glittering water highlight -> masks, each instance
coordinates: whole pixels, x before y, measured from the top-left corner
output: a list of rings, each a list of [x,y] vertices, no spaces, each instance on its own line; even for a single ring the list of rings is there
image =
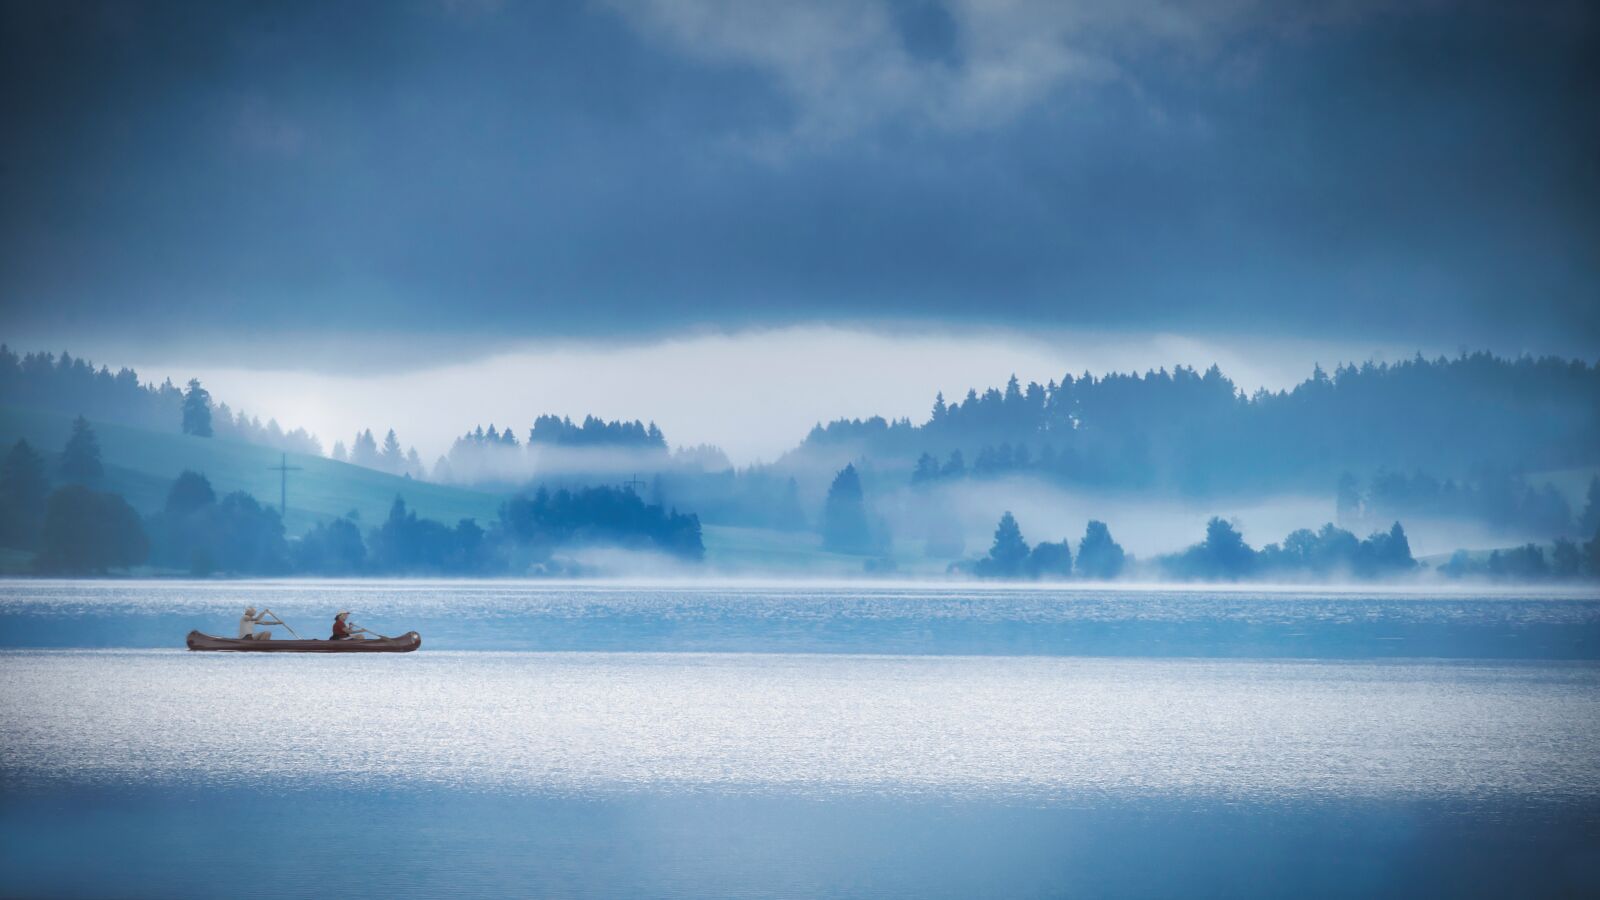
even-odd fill
[[[224,783],[317,774],[357,784],[423,783],[563,792],[682,789],[1021,796],[1034,799],[1134,792],[1268,799],[1447,796],[1593,799],[1600,791],[1600,668],[1464,664],[733,654],[431,652],[404,657],[292,657],[149,652],[21,652],[0,653],[0,768],[92,780],[202,779]]]

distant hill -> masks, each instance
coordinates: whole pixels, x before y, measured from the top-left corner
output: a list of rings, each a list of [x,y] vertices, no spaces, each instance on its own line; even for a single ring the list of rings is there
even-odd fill
[[[280,450],[218,438],[202,438],[91,420],[101,445],[106,474],[102,487],[121,494],[142,514],[160,510],[172,481],[186,468],[205,474],[219,495],[242,490],[255,496],[263,505],[278,506],[280,486],[279,474],[269,470],[284,458]],[[501,498],[491,494],[413,480],[316,456],[288,453],[287,463],[302,470],[289,472],[286,532],[298,537],[314,524],[355,510],[367,528],[382,522],[397,494],[421,516],[452,524],[463,518],[474,518],[485,528],[495,517]],[[7,448],[19,438],[25,438],[54,466],[69,433],[73,416],[0,406],[0,446]]]
[[[1287,391],[1245,393],[1214,365],[1203,373],[1183,366],[1144,373],[1064,375],[1059,382],[1021,384],[1014,376],[1004,388],[974,389],[954,403],[937,394],[927,420],[842,419],[818,426],[779,465],[819,464],[836,468],[864,458],[915,483],[1031,475],[1067,486],[1201,497],[1284,490],[1331,491],[1345,473],[1366,481],[1387,472],[1421,472],[1436,480],[1478,478],[1486,473],[1507,476],[1600,465],[1600,367],[1580,360],[1464,354],[1457,357],[1339,366],[1331,375],[1316,367],[1309,378]]]
[[[179,426],[184,417],[185,391],[169,379],[160,384],[141,381],[137,372],[125,366],[114,373],[105,365],[98,367],[84,358],[46,352],[16,353],[0,342],[0,406],[84,416],[94,421],[159,431],[189,431]],[[283,451],[322,455],[319,439],[300,427],[285,429],[271,417],[266,424],[242,410],[235,412],[224,402],[213,402],[202,392],[211,408],[209,426],[214,436],[267,446]],[[191,383],[191,389],[199,389],[198,381]]]

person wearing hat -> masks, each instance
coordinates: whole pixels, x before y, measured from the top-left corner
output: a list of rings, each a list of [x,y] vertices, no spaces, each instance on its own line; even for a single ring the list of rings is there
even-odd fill
[[[343,610],[337,613],[332,628],[331,640],[363,640],[360,636],[370,633],[365,629],[350,623],[348,619],[350,610]]]
[[[257,626],[283,625],[284,623],[268,610],[264,609],[258,614],[253,605],[246,607],[239,623],[238,635],[239,639],[256,640],[268,640],[272,638],[271,632]]]

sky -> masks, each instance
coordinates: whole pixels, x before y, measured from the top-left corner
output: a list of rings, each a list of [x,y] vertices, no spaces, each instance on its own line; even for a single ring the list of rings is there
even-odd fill
[[[0,3],[0,336],[18,349],[66,349],[158,377],[201,375],[222,399],[336,436],[349,412],[413,430],[423,450],[481,419],[525,419],[538,410],[658,419],[676,443],[723,442],[737,458],[770,455],[793,443],[815,417],[918,413],[932,393],[1094,368],[1230,362],[1241,383],[1282,384],[1322,361],[1472,348],[1600,358],[1600,13],[1583,3],[964,2],[879,0],[503,3],[492,0],[399,0],[383,3]],[[720,420],[716,409],[746,410],[765,430]]]

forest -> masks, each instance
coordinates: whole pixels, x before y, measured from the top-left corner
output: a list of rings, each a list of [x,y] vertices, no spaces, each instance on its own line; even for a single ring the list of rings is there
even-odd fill
[[[790,452],[772,463],[737,467],[715,446],[673,446],[654,421],[539,415],[523,433],[491,424],[466,430],[431,467],[390,428],[381,438],[367,427],[331,447],[332,459],[418,480],[466,486],[508,498],[497,521],[443,523],[418,518],[399,500],[388,521],[368,526],[347,516],[292,539],[264,522],[276,512],[246,495],[229,494],[189,508],[204,491],[175,483],[168,509],[140,522],[148,561],[165,569],[233,572],[499,572],[548,568],[558,547],[595,540],[691,560],[703,556],[700,522],[815,534],[825,551],[862,557],[868,572],[892,569],[893,528],[911,515],[931,557],[978,577],[1025,572],[1081,577],[1066,540],[1018,549],[1010,538],[1000,556],[963,560],[963,523],[941,491],[1020,477],[1101,496],[1215,498],[1293,490],[1331,497],[1337,521],[1235,557],[1249,566],[1222,565],[1228,537],[1223,531],[1159,563],[1160,576],[1193,579],[1333,570],[1310,560],[1338,557],[1341,573],[1399,572],[1370,563],[1393,523],[1440,519],[1469,522],[1546,542],[1505,548],[1499,556],[1465,554],[1439,571],[1458,575],[1560,577],[1588,571],[1586,549],[1600,529],[1600,477],[1576,505],[1542,473],[1600,468],[1600,368],[1580,361],[1467,353],[1455,357],[1319,368],[1292,389],[1246,395],[1217,368],[1085,375],[969,392],[954,403],[937,394],[926,421],[858,419],[819,424]],[[0,404],[72,412],[88,430],[88,418],[321,455],[316,436],[231,410],[195,380],[157,385],[65,353],[16,353],[0,344]],[[92,475],[68,473],[86,438],[75,432],[55,472],[35,448],[12,447],[3,500],[7,547],[44,548],[51,502],[68,485],[94,492]],[[130,519],[112,500],[75,491],[64,497],[57,525],[70,515],[126,524]],[[59,549],[38,555],[38,566],[79,567]],[[137,555],[138,539],[120,545],[118,560]],[[226,536],[213,547],[195,534]]]
[[[1110,580],[1126,574],[1151,580],[1194,582],[1259,580],[1289,583],[1403,578],[1422,572],[1400,521],[1363,539],[1329,522],[1318,529],[1297,529],[1280,541],[1255,549],[1247,543],[1232,522],[1214,516],[1207,522],[1203,539],[1180,552],[1162,555],[1148,561],[1137,561],[1123,551],[1102,521],[1090,520],[1074,557],[1071,541],[1027,543],[1016,518],[1008,511],[998,520],[992,545],[985,556],[953,563],[951,569],[985,579],[1016,580]],[[1542,546],[1531,544],[1478,556],[1459,550],[1438,572],[1451,579],[1473,577],[1491,580],[1538,581],[1569,581],[1600,578],[1600,535],[1582,544],[1558,538],[1548,558]]]
[[[1484,470],[1517,474],[1600,464],[1600,367],[1559,358],[1504,358],[1483,352],[1455,357],[1340,366],[1330,374],[1319,368],[1293,389],[1246,394],[1215,366],[1201,372],[1183,366],[1144,373],[1083,374],[1024,386],[1013,376],[1003,389],[969,390],[964,399],[950,403],[937,394],[927,420],[843,419],[817,425],[793,454],[803,458],[899,460],[913,480],[979,478],[1024,471],[1064,484],[1123,489],[1176,491],[1187,495],[1308,488],[1330,491],[1341,475],[1421,471],[1438,478],[1468,478]]]
[[[215,403],[197,380],[191,380],[185,390],[166,380],[159,385],[141,382],[136,371],[125,367],[115,372],[68,353],[28,353],[21,356],[0,343],[0,406],[54,410],[93,419],[164,431],[182,427],[184,432],[261,444],[290,452],[323,455],[323,446],[317,437],[298,427],[286,431],[274,417],[265,422],[243,410],[234,411],[225,403]]]
[[[469,575],[586,574],[573,552],[587,546],[617,547],[695,563],[705,555],[698,517],[648,504],[634,491],[605,485],[508,497],[486,529],[470,518],[450,524],[420,517],[397,495],[386,519],[366,529],[355,513],[320,523],[298,539],[287,537],[279,511],[238,490],[219,497],[204,473],[184,470],[170,485],[162,509],[144,518],[117,493],[97,489],[103,474],[98,438],[88,421],[79,416],[55,466],[23,439],[14,444],[0,461],[0,546],[34,552],[34,571],[40,574],[98,574],[143,566],[195,575],[370,575],[415,574]]]

